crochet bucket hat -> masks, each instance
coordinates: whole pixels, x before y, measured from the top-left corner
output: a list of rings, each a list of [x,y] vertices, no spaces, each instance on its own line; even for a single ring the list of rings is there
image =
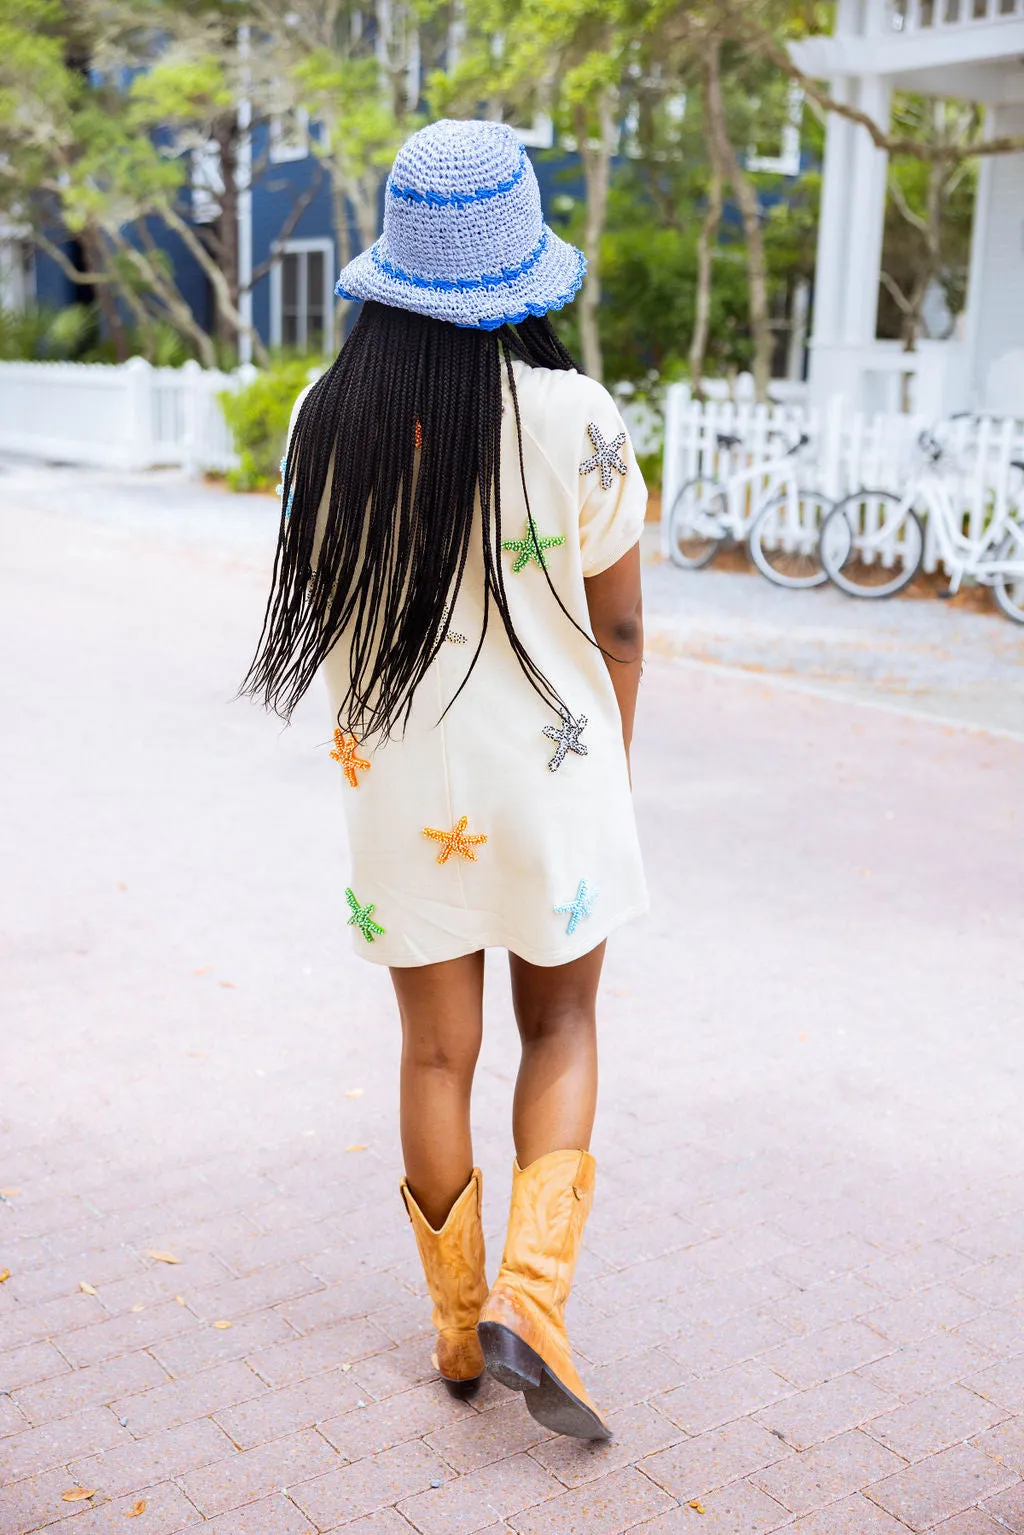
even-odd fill
[[[494,329],[566,305],[579,290],[587,267],[583,253],[557,236],[543,221],[539,188],[531,162],[512,128],[502,123],[442,119],[414,133],[398,152],[386,186],[382,236],[342,270],[334,291],[342,298],[377,301],[470,328]]]

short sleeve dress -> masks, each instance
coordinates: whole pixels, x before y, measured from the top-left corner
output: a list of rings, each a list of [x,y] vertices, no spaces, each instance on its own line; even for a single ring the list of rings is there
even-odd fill
[[[405,735],[376,745],[335,730],[334,749],[351,850],[351,878],[340,909],[359,955],[372,962],[400,967],[444,961],[487,947],[502,947],[539,966],[561,965],[590,951],[617,927],[647,910],[647,898],[616,698],[603,656],[592,642],[583,578],[604,572],[637,543],[645,521],[646,489],[618,410],[604,387],[577,373],[536,368],[514,361],[525,471],[540,555],[530,539],[512,405],[506,384],[501,435],[501,507],[506,589],[515,629],[528,652],[564,700],[571,718],[561,719],[528,683],[492,610],[477,666],[451,709],[443,714],[466,674],[483,623],[483,569],[478,537],[474,540],[445,643],[415,695]],[[347,658],[335,649],[323,667],[334,711],[346,692]],[[544,560],[556,591],[585,634],[578,633],[554,600],[539,560]]]

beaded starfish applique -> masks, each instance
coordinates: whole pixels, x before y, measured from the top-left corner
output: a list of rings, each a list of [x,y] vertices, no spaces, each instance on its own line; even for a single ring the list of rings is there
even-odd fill
[[[445,864],[454,854],[471,861],[478,861],[473,847],[483,844],[488,840],[486,835],[467,835],[468,817],[462,816],[450,831],[424,827],[423,835],[440,843],[442,848],[437,857],[438,864]]]
[[[586,428],[596,451],[581,463],[579,473],[584,476],[595,469],[599,470],[602,489],[607,490],[611,487],[613,470],[624,476],[628,473],[628,467],[619,454],[619,450],[626,442],[626,432],[620,432],[611,442],[606,442],[597,424],[591,421]]]
[[[364,906],[360,904],[351,888],[346,887],[345,895],[351,912],[347,925],[354,926],[358,928],[367,942],[372,943],[376,936],[381,936],[385,934],[385,929],[373,920],[372,915],[375,909],[374,903],[370,903]]]
[[[507,552],[515,552],[517,556],[512,565],[512,573],[519,573],[534,559],[540,569],[548,569],[544,551],[565,544],[565,536],[543,536],[538,533],[532,520],[528,520],[523,539],[502,541],[502,549]]]
[[[348,736],[338,728],[334,729],[334,747],[330,753],[331,758],[341,764],[348,783],[353,787],[359,787],[358,770],[369,771],[372,763],[356,754],[359,742],[355,735]]]
[[[275,488],[275,493],[279,498],[283,496],[285,468],[287,459],[285,455],[280,459],[279,471],[281,476],[281,480]],[[292,506],[294,498],[294,483],[289,492],[288,500],[284,511],[284,515],[286,522],[289,518],[292,510]]]
[[[555,754],[548,762],[548,769],[553,772],[557,771],[570,751],[578,755],[587,755],[588,747],[580,741],[581,734],[588,722],[587,716],[582,715],[576,720],[564,709],[560,709],[562,724],[558,727],[550,725],[543,727],[543,734],[558,745]]]
[[[582,879],[579,883],[575,896],[571,902],[554,908],[555,914],[567,914],[569,919],[566,930],[567,935],[573,935],[580,923],[591,915],[593,904],[599,892]]]
[[[463,645],[468,643],[467,636],[459,631],[447,628],[444,637],[446,642],[458,645]],[[450,624],[452,613],[451,608],[447,607],[443,615],[442,624],[446,626]]]

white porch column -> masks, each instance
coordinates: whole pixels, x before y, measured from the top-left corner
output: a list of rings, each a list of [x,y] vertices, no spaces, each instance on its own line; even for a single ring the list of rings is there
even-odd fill
[[[822,398],[841,392],[858,404],[860,372],[857,352],[874,342],[886,193],[887,155],[876,149],[866,130],[832,112],[827,123],[816,269],[810,377],[813,392]],[[867,113],[883,128],[889,124],[891,92],[887,79],[878,73],[833,77],[831,91],[836,100]],[[884,62],[886,36],[880,29],[880,9],[854,0],[840,0],[835,36],[872,40],[880,67]]]
[[[853,160],[846,199],[848,225],[846,251],[847,268],[844,309],[843,340],[854,345],[868,345],[875,340],[887,180],[887,153],[876,148],[866,130],[855,125],[853,129]],[[891,90],[885,78],[875,75],[860,79],[857,106],[886,130],[890,122]]]
[[[1024,415],[1024,153],[983,158],[980,163],[974,216],[965,328],[965,345],[970,406],[1003,414]],[[989,136],[1024,135],[1024,105],[996,106],[989,111],[987,126]]]

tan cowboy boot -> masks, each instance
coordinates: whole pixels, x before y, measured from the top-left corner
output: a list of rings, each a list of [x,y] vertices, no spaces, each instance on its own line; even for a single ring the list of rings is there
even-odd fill
[[[399,1186],[413,1229],[429,1293],[434,1304],[432,1321],[437,1331],[437,1346],[433,1361],[451,1394],[462,1399],[475,1395],[484,1374],[484,1361],[475,1328],[487,1291],[484,1242],[481,1218],[482,1174],[475,1167],[468,1184],[456,1201],[440,1231],[434,1230],[419,1208],[404,1178]]]
[[[608,1439],[611,1434],[575,1369],[563,1318],[584,1228],[592,1204],[596,1164],[590,1153],[564,1149],[544,1155],[522,1170],[515,1162],[508,1234],[500,1270],[481,1313],[478,1330],[488,1372],[511,1389],[522,1390],[531,1416],[553,1431],[583,1439]]]

